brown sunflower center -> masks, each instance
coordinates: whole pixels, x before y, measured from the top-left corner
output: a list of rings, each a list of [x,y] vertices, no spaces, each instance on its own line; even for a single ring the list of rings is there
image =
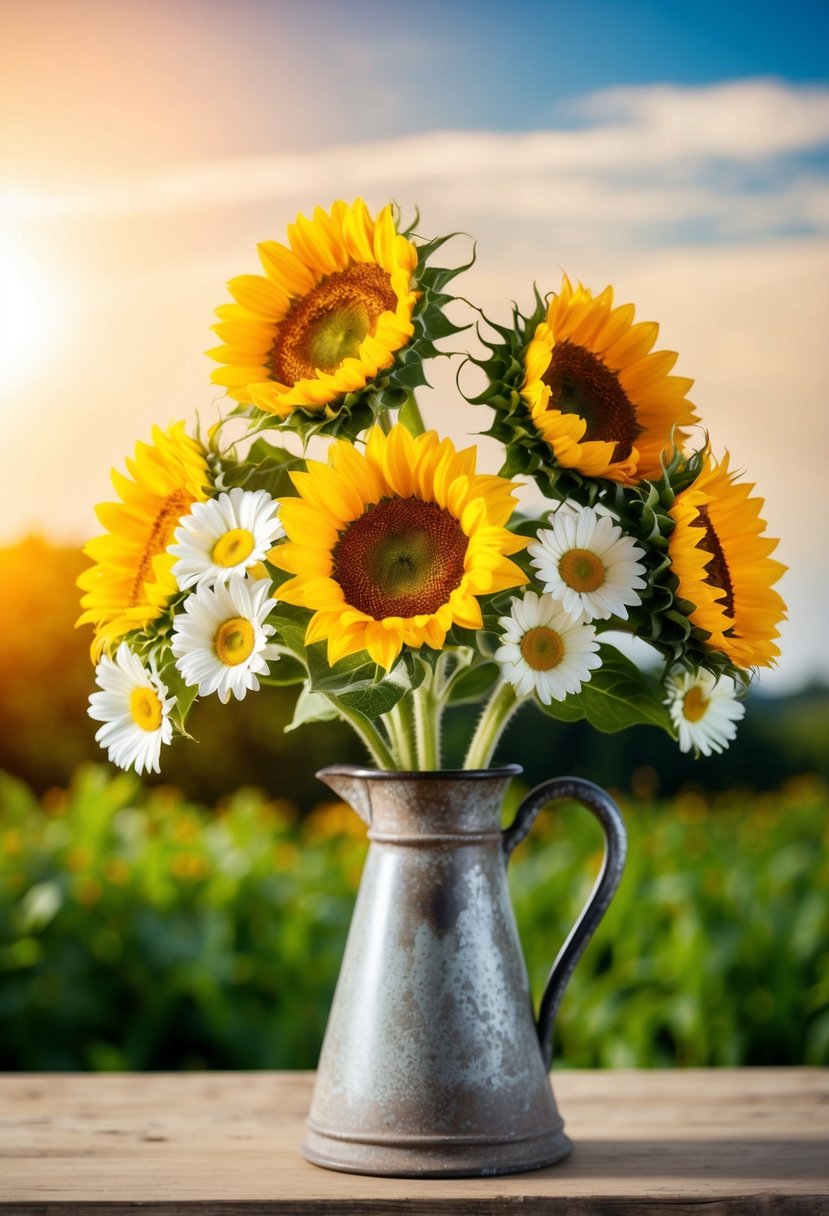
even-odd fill
[[[551,389],[550,408],[579,415],[587,424],[582,442],[589,441],[615,442],[613,461],[625,460],[630,455],[634,442],[643,429],[638,425],[634,408],[616,376],[596,355],[582,347],[565,340],[554,345],[550,364],[542,379]]]
[[[154,519],[147,535],[142,555],[133,582],[128,606],[133,607],[144,601],[143,585],[147,581],[152,581],[152,564],[153,558],[164,551],[173,539],[173,535],[182,517],[188,513],[194,501],[193,497],[180,487],[164,499]]]
[[[389,617],[408,617],[433,613],[448,601],[451,592],[459,586],[463,576],[468,540],[454,516],[436,504],[413,498],[382,500],[347,526],[333,552],[334,565],[333,576],[342,588],[347,603],[377,620]]]
[[[720,540],[709,516],[708,509],[701,505],[698,509],[699,525],[705,530],[705,536],[699,547],[712,555],[705,566],[706,574],[706,583],[710,586],[720,589],[724,594],[720,601],[724,614],[730,618],[734,618],[734,590],[729,568]]]
[[[271,355],[271,366],[274,379],[291,387],[300,380],[315,377],[318,371],[333,372],[346,358],[356,356],[364,339],[373,332],[382,312],[396,309],[398,301],[388,273],[376,264],[355,263],[345,270],[329,274],[305,295],[295,301],[279,326]]]
[[[544,626],[540,626],[528,630],[523,636],[520,643],[520,649],[522,656],[533,671],[548,671],[558,666],[564,656],[564,647],[560,634],[551,628]]]

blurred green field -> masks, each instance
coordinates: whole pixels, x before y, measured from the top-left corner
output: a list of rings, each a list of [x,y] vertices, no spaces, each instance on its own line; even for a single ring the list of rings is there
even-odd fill
[[[145,787],[136,779],[99,766],[82,766],[67,790],[52,788],[39,798],[15,777],[0,778],[0,1069],[77,1069],[298,1068],[315,1066],[366,848],[363,825],[342,803],[323,803],[302,817],[296,805],[243,789],[211,809],[189,803],[174,787]],[[630,837],[630,859],[619,894],[575,974],[558,1016],[556,1050],[558,1066],[829,1064],[829,794],[821,779],[791,779],[775,794],[683,792],[669,801],[631,800],[623,804]],[[534,992],[539,995],[550,963],[596,873],[601,845],[597,826],[583,810],[548,811],[511,863],[511,887]]]

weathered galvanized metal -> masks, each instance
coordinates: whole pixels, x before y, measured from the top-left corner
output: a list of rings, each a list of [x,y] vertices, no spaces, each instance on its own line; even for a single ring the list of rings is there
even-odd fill
[[[317,774],[368,822],[371,842],[319,1064],[303,1155],[315,1164],[348,1172],[422,1177],[484,1175],[517,1172],[555,1163],[572,1150],[549,1085],[553,1020],[569,976],[609,903],[621,877],[626,847],[622,817],[609,797],[589,782],[569,777],[546,782],[528,794],[509,829],[500,830],[500,807],[509,780],[522,770],[513,765],[499,770],[392,773],[349,767],[330,767]],[[541,1003],[538,1024],[534,1021],[529,986],[506,884],[506,864],[514,848],[525,838],[542,806],[556,799],[576,800],[592,810],[607,838],[604,864],[590,898],[554,964]]]

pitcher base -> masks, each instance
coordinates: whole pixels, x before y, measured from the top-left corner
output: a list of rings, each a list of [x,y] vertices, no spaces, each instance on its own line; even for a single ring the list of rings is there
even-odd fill
[[[380,1137],[357,1137],[326,1133],[322,1129],[310,1126],[300,1148],[301,1155],[312,1164],[341,1172],[379,1176],[419,1178],[493,1176],[531,1171],[558,1163],[569,1155],[573,1146],[563,1130],[522,1139],[478,1139],[471,1137],[395,1137],[391,1140]]]

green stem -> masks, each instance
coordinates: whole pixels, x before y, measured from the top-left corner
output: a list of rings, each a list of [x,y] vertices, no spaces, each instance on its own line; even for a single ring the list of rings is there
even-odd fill
[[[440,721],[441,707],[433,694],[431,672],[413,694],[418,767],[422,771],[435,771],[440,769]]]
[[[422,435],[425,431],[425,424],[413,390],[409,390],[408,399],[401,408],[398,417],[400,422],[404,424],[413,436]]]
[[[380,770],[394,771],[396,767],[395,760],[386,742],[378,730],[370,720],[358,712],[345,707],[332,698],[329,698],[332,702],[341,718],[349,723],[361,739],[369,752],[373,761]]]
[[[481,716],[469,747],[464,763],[464,769],[483,769],[488,767],[500,738],[510,718],[520,703],[512,685],[502,681],[495,689]]]
[[[402,771],[412,771],[416,766],[414,747],[414,724],[411,712],[410,696],[406,694],[384,717],[392,745],[392,749],[397,761],[397,768]]]

